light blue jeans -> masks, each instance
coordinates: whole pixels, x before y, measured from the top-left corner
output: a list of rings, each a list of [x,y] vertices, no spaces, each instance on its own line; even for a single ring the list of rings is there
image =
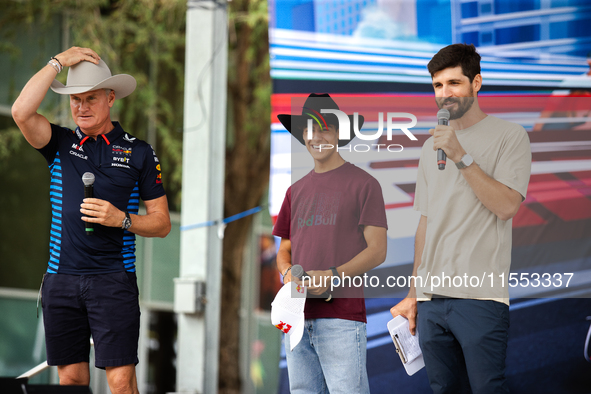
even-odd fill
[[[290,352],[290,336],[285,334],[285,348],[291,394],[347,393],[364,394],[369,393],[369,386],[366,365],[366,323],[340,319],[327,319],[306,319],[303,336],[299,344]]]

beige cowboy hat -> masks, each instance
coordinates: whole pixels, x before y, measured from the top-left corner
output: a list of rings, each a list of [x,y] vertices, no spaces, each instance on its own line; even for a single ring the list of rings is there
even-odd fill
[[[120,74],[112,76],[110,69],[101,58],[98,65],[87,61],[83,61],[74,65],[69,68],[66,85],[56,80],[53,81],[50,87],[55,92],[59,94],[78,94],[99,89],[111,89],[115,91],[116,98],[120,99],[129,95],[135,90],[137,83],[133,76],[126,74]]]

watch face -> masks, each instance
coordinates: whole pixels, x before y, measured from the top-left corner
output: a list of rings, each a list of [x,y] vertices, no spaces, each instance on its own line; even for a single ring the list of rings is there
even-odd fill
[[[333,276],[332,279],[332,285],[334,287],[332,288],[337,287],[340,285],[340,278],[338,277]]]
[[[126,217],[123,222],[123,228],[126,230],[130,228],[131,226],[131,221],[130,219]]]
[[[341,285],[341,279],[338,275],[338,272],[335,267],[332,267],[330,268],[333,274],[332,278],[331,279],[333,288],[338,287]]]
[[[465,168],[469,166],[473,163],[474,160],[473,159],[469,154],[465,154],[457,164],[456,162],[456,166],[458,169],[462,169]]]
[[[463,162],[466,167],[470,166],[473,162],[473,158],[470,155],[466,154],[462,159]]]

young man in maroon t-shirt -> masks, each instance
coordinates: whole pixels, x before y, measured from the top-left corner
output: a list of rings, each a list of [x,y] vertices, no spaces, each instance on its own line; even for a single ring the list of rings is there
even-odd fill
[[[314,160],[314,169],[288,189],[272,234],[282,238],[276,262],[286,284],[291,280],[291,264],[300,264],[310,278],[308,294],[319,295],[331,290],[330,282],[333,276],[352,278],[363,274],[382,263],[386,258],[387,226],[384,203],[380,185],[371,175],[341,158],[336,146],[345,146],[350,140],[339,140],[338,121],[335,115],[321,113],[321,109],[339,109],[329,94],[319,95],[311,94],[305,102],[302,115],[278,115],[279,119],[298,141],[305,145]],[[333,288],[331,302],[326,302],[324,298],[311,298],[306,301],[304,333],[300,343],[290,352],[289,336],[284,337],[291,393],[298,393],[370,393],[366,367],[366,313],[362,287]],[[308,119],[312,119],[313,130],[311,140],[307,128]],[[360,128],[364,120],[360,117]]]

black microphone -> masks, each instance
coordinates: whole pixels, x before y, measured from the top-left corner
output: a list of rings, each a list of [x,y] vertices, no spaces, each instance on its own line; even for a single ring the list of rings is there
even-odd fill
[[[437,113],[438,125],[445,125],[445,126],[449,125],[449,121],[450,115],[449,111],[446,109],[440,109]],[[446,153],[441,149],[437,149],[437,162],[439,170],[444,170],[446,165]]]
[[[304,270],[302,266],[300,265],[293,265],[291,269],[292,278],[293,277],[297,278],[301,281],[303,276],[309,276]],[[332,300],[332,295],[330,292],[326,291],[325,292],[318,296],[317,297],[321,298],[325,298],[325,301],[328,302]]]
[[[82,180],[84,184],[84,198],[93,198],[93,185],[95,181],[95,177],[93,173],[89,172],[85,172],[82,177]],[[85,231],[87,235],[93,235],[94,232],[93,223],[89,222],[85,222]]]

